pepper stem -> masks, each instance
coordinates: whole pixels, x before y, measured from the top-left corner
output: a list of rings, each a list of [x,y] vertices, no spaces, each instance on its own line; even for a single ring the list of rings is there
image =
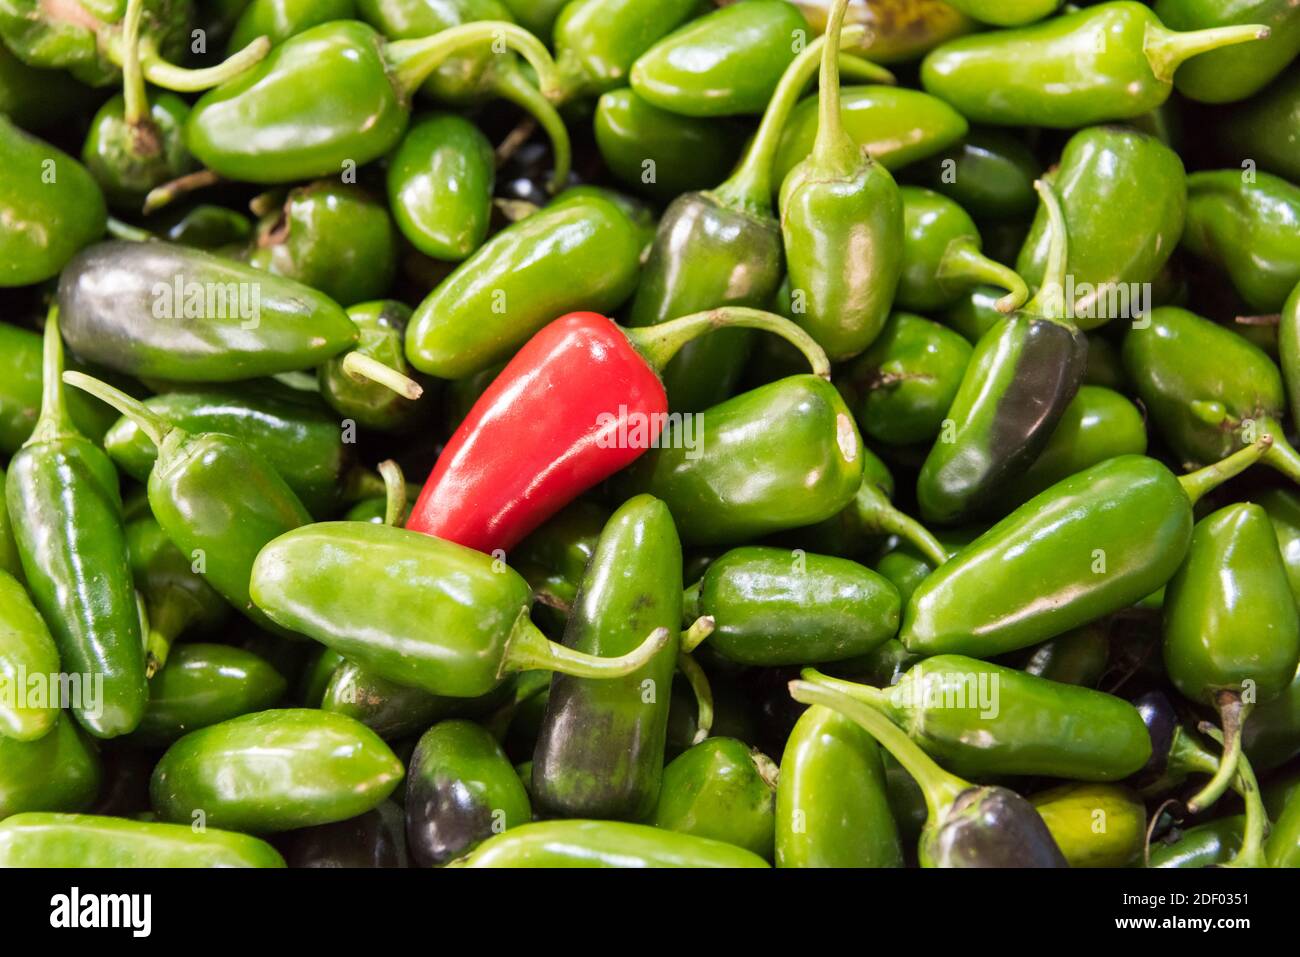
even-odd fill
[[[62,374],[62,381],[92,395],[115,409],[138,426],[156,447],[160,447],[167,436],[175,430],[175,426],[136,399],[102,381],[80,372],[69,371]]]
[[[897,85],[897,77],[886,68],[866,59],[841,52],[838,59],[841,76],[868,83],[887,85]],[[846,27],[841,32],[841,44],[851,42],[851,27]]]
[[[1253,769],[1247,757],[1242,753],[1235,778],[1234,789],[1243,799],[1245,807],[1245,823],[1242,842],[1238,851],[1225,867],[1248,867],[1255,868],[1268,866],[1263,843],[1270,825]],[[1224,745],[1224,737],[1217,729],[1209,728],[1206,733]]]
[[[710,683],[704,671],[691,655],[683,651],[678,655],[677,666],[689,684],[697,704],[697,731],[691,744],[699,744],[710,736],[714,718],[714,704]]]
[[[106,231],[112,238],[135,242],[146,242],[155,238],[153,234],[148,231],[124,222],[111,216],[107,218]]]
[[[865,530],[883,535],[897,535],[912,545],[930,562],[937,567],[948,559],[948,551],[926,527],[894,506],[876,484],[868,479],[864,481],[855,498],[854,507],[857,518]]]
[[[1254,443],[1232,454],[1220,461],[1193,472],[1178,477],[1179,482],[1193,506],[1205,495],[1261,460],[1273,445],[1274,440],[1271,434],[1265,433]]]
[[[170,649],[189,621],[190,616],[174,601],[165,601],[151,607],[146,605],[145,625],[146,643],[146,678],[151,678],[164,667],[169,656]]]
[[[273,45],[267,36],[259,37],[218,65],[200,69],[190,69],[177,66],[164,60],[158,52],[156,43],[150,36],[141,37],[138,45],[141,70],[145,79],[154,85],[175,92],[188,93],[205,91],[236,77],[264,59]],[[123,48],[124,38],[120,34],[111,40],[108,46],[108,58],[121,66],[126,54]]]
[[[775,314],[746,307],[727,306],[678,318],[660,324],[622,331],[653,368],[660,373],[681,348],[698,337],[714,330],[726,328],[744,328],[764,330],[780,336],[800,350],[808,360],[814,373],[823,379],[830,379],[830,363],[824,351],[808,333],[791,321]]]
[[[358,351],[351,351],[344,356],[342,363],[343,371],[356,381],[369,381],[382,386],[410,400],[418,400],[423,394],[423,388],[414,380],[368,355]]]
[[[1234,25],[1186,32],[1171,31],[1159,24],[1148,24],[1144,42],[1144,52],[1156,78],[1166,83],[1172,82],[1173,76],[1179,65],[1194,56],[1224,47],[1267,38],[1270,34],[1269,28],[1261,24]]]
[[[407,491],[405,479],[402,470],[396,461],[389,459],[378,464],[378,470],[384,481],[386,502],[384,524],[393,527],[399,527],[405,515],[407,503]]]
[[[818,117],[818,128],[811,161],[823,171],[848,175],[862,163],[863,153],[859,146],[844,129],[841,108],[839,54],[843,24],[849,0],[834,0],[824,35],[826,40],[820,65]]]
[[[123,41],[125,46],[123,68],[124,119],[130,127],[135,127],[149,120],[149,107],[139,54],[140,31],[143,14],[143,0],[128,0],[124,18]]]
[[[638,670],[650,662],[652,658],[671,643],[674,633],[665,627],[657,628],[636,648],[624,655],[616,657],[599,657],[575,650],[550,640],[533,624],[524,609],[520,614],[508,639],[498,675],[503,676],[509,672],[542,669],[590,679],[611,679],[625,676]]]
[[[79,434],[68,412],[61,378],[63,367],[63,345],[59,329],[58,306],[51,306],[47,316],[43,342],[42,377],[42,401],[40,415],[32,434],[24,445],[52,441],[62,436]]]
[[[766,108],[758,129],[737,169],[725,182],[711,192],[723,206],[770,218],[772,214],[772,170],[775,156],[790,115],[818,67],[821,52],[826,42],[825,37],[818,37],[796,56],[784,72]],[[842,42],[865,37],[865,30],[857,25],[842,30]]]
[[[370,469],[357,465],[350,469],[344,478],[341,500],[344,504],[348,504],[387,495],[387,484],[380,475]]]
[[[695,619],[681,636],[681,650],[685,653],[691,653],[706,639],[712,634],[716,627],[714,616],[706,615]]]
[[[683,596],[683,624],[693,623],[700,615],[700,594],[702,583],[702,579],[685,588]],[[687,635],[683,635],[684,644]],[[692,650],[686,647],[687,651]]]
[[[960,237],[950,243],[940,261],[936,274],[936,279],[952,281],[963,284],[984,284],[997,286],[1008,290],[1008,294],[996,301],[996,309],[1004,314],[1013,312],[1024,304],[1028,298],[1028,289],[1024,281],[1014,270],[985,256],[981,251],[978,241],[969,237]]]
[[[864,704],[828,686],[822,681],[800,680],[789,682],[790,693],[795,700],[810,705],[819,705],[841,713],[872,735],[916,781],[924,796],[930,819],[941,819],[961,793],[971,787],[968,782],[942,769],[905,734],[883,715]]]
[[[1047,262],[1042,283],[1037,293],[1024,308],[1024,312],[1043,318],[1061,321],[1068,325],[1074,325],[1067,318],[1065,299],[1065,287],[1069,248],[1068,231],[1059,198],[1051,185],[1044,180],[1035,180],[1034,187],[1048,215],[1050,236]]]
[[[449,58],[470,48],[491,45],[493,53],[503,53],[508,49],[519,53],[535,69],[540,82],[542,95],[553,102],[559,94],[559,76],[557,67],[545,45],[532,34],[512,22],[486,20],[462,24],[423,38],[394,41],[385,44],[383,55],[389,66],[394,85],[404,97],[410,98],[430,75]]]
[[[142,211],[145,215],[149,215],[166,206],[181,196],[199,189],[215,185],[221,181],[221,177],[212,171],[204,169],[184,175],[150,190],[145,198]]]
[[[537,121],[550,140],[555,168],[547,188],[552,194],[564,188],[570,176],[572,161],[571,143],[566,124],[551,101],[529,82],[519,68],[501,71],[494,87],[497,94],[521,108]]]
[[[1214,804],[1231,786],[1235,778],[1242,755],[1241,741],[1242,725],[1251,708],[1242,701],[1240,694],[1232,691],[1219,691],[1215,697],[1222,731],[1223,751],[1217,771],[1208,783],[1185,804],[1189,814],[1197,814]]]
[[[1284,431],[1280,423],[1268,416],[1261,416],[1256,423],[1258,430],[1272,437],[1273,441],[1271,448],[1266,451],[1262,460],[1264,464],[1269,466],[1300,485],[1300,454],[1285,437]]]

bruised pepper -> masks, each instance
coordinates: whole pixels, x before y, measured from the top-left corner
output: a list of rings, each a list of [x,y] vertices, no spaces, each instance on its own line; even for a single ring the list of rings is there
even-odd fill
[[[1066,314],[1064,292],[1069,244],[1061,206],[1052,187],[1040,182],[1036,186],[1052,220],[1052,251],[1043,284],[1035,298],[1020,311],[990,328],[978,341],[939,436],[926,459],[917,481],[917,498],[924,520],[951,524],[979,514],[996,503],[1007,481],[1024,472],[1043,450],[1080,386],[1086,365],[1087,340]]]

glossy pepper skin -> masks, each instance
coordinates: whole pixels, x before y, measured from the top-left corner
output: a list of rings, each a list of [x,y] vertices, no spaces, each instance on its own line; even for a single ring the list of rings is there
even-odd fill
[[[70,115],[91,100],[90,90],[62,71],[32,67],[25,64],[0,43],[0,113],[5,115],[20,128],[38,131],[55,127],[67,120]]]
[[[414,861],[419,867],[439,867],[470,851],[491,836],[528,822],[532,816],[528,794],[503,750],[487,730],[474,722],[453,720],[438,723],[422,735],[412,757],[406,787],[405,811],[407,843]]]
[[[49,734],[59,717],[58,706],[48,702],[27,702],[14,693],[26,684],[27,676],[51,676],[60,673],[60,657],[52,635],[21,583],[9,569],[0,573],[0,681],[8,693],[0,701],[0,740],[9,739],[21,742],[33,741]],[[6,534],[9,520],[6,513],[4,520]]]
[[[901,610],[896,588],[877,573],[848,559],[772,548],[751,546],[732,550],[719,557],[709,567],[698,586],[698,614],[711,616],[716,624],[708,645],[726,658],[742,664],[765,666],[817,663],[862,655],[896,634]]]
[[[359,381],[348,372],[344,359],[332,358],[318,369],[321,398],[339,415],[366,428],[393,433],[409,432],[429,418],[432,394],[427,392],[415,401],[394,391],[383,384],[367,380]],[[348,316],[360,331],[356,351],[407,377],[412,373],[404,352],[405,331],[411,315],[410,308],[394,299],[358,303],[348,309]]]
[[[549,321],[578,308],[607,313],[621,305],[634,291],[639,273],[642,244],[637,230],[625,213],[601,197],[585,196],[550,206],[501,231],[464,262],[418,306],[407,328],[406,349],[409,361],[419,371],[445,379],[462,379],[506,359]]]
[[[846,23],[867,26],[870,38],[864,54],[876,62],[891,63],[914,60],[947,40],[975,29],[976,24],[950,4],[941,0],[874,0],[869,4],[853,4],[848,10]],[[833,0],[795,0],[795,5],[802,11],[815,32],[824,32]],[[720,0],[725,4],[737,0]]]
[[[833,361],[850,358],[864,351],[877,338],[889,314],[902,270],[903,202],[890,172],[863,153],[845,129],[841,120],[838,61],[840,32],[847,0],[832,9],[823,51],[819,87],[819,126],[812,153],[787,175],[780,192],[781,228],[795,319],[821,344]]]
[[[1069,237],[1068,275],[1072,278],[1074,295],[1069,314],[1082,330],[1094,329],[1113,319],[1132,320],[1152,305],[1149,286],[1156,278],[1179,242],[1188,208],[1187,181],[1180,156],[1155,138],[1128,128],[1106,126],[1082,130],[1071,137],[1049,179],[1060,199]],[[1016,260],[1016,270],[1032,288],[1044,283],[1050,254],[1051,232],[1048,211],[1041,203]]]
[[[1288,0],[1158,0],[1154,5],[1155,14],[1169,29],[1185,31],[1251,23],[1265,25],[1271,33],[1264,40],[1244,47],[1214,51],[1194,59],[1175,75],[1175,85],[1179,92],[1192,99],[1209,103],[1231,103],[1251,96],[1263,88],[1300,54],[1300,10]]]
[[[1139,116],[1164,103],[1173,88],[1173,74],[1180,64],[1198,54],[1267,36],[1267,31],[1256,23],[1181,34],[1165,28],[1150,8],[1135,2],[1107,2],[1029,26],[956,39],[931,52],[922,65],[922,83],[927,91],[949,102],[972,122],[999,125],[1023,125],[1065,129]]]
[[[0,821],[0,867],[63,867],[112,868],[285,867],[283,858],[270,844],[249,835],[208,828],[199,832],[189,825],[163,824],[94,815],[45,813],[26,813]]]
[[[888,799],[880,749],[870,734],[834,710],[814,705],[802,714],[786,742],[777,785],[775,854],[777,867],[901,867],[904,859]]]
[[[245,715],[188,734],[170,747],[156,766],[149,786],[153,807],[162,819],[178,823],[192,822],[200,810],[210,826],[257,833],[281,831],[345,820],[372,809],[388,797],[404,777],[404,767],[392,752],[372,731],[344,716],[306,709],[281,709]]]
[[[1060,206],[1050,186],[1039,183],[1040,192],[1052,213],[1053,238],[1051,262],[1039,293],[1024,308],[990,328],[978,341],[947,416],[946,424],[927,456],[917,481],[917,496],[922,518],[930,522],[953,523],[976,516],[997,504],[1006,482],[1024,471],[1043,450],[1082,381],[1088,348],[1086,338],[1068,317],[1063,284],[1069,248]]]
[[[392,214],[401,233],[420,251],[441,261],[460,262],[472,255],[485,241],[491,217],[491,200],[495,182],[495,159],[492,146],[477,126],[456,114],[438,113],[420,118],[411,126],[393,156],[387,174],[387,190]]]
[[[43,281],[57,275],[78,250],[100,238],[104,233],[107,215],[104,195],[88,171],[70,156],[19,129],[5,116],[0,115],[0,162],[7,171],[0,193],[0,214],[6,225],[0,236],[0,287],[21,286]]]
[[[56,721],[42,738],[26,740],[0,735],[0,819],[26,812],[75,812],[87,809],[99,794],[103,775],[98,751],[70,715],[55,712]]]
[[[1265,847],[1269,866],[1276,868],[1300,868],[1300,800],[1293,791],[1274,822]]]
[[[552,680],[546,712],[533,754],[532,798],[539,808],[553,816],[640,820],[653,811],[660,792],[671,686],[677,659],[675,637],[641,669],[616,680],[601,681],[556,674]],[[614,512],[601,535],[570,612],[563,637],[565,646],[600,657],[620,656],[634,650],[647,634],[664,627],[675,636],[682,623],[682,548],[668,507],[652,497],[643,495],[631,499]]]
[[[1293,182],[1300,181],[1300,65],[1294,65],[1259,95],[1243,103],[1234,104],[1216,119],[1215,135],[1225,160],[1232,165],[1238,165],[1245,159],[1254,159],[1260,167]]]
[[[371,811],[350,820],[299,830],[286,841],[285,856],[290,868],[405,868],[410,866],[404,830],[403,809],[390,798]]]
[[[44,392],[41,416],[31,437],[9,463],[5,497],[28,588],[36,606],[51,629],[64,671],[103,683],[102,694],[82,697],[73,710],[80,724],[97,737],[115,737],[132,731],[142,718],[147,700],[144,651],[124,531],[117,474],[106,454],[77,431],[67,413],[61,376],[63,349],[56,309],[52,309],[45,327]]]
[[[1194,173],[1188,177],[1188,215],[1182,245],[1189,253],[1222,269],[1247,305],[1259,313],[1277,312],[1300,280],[1300,244],[1296,237],[1300,230],[1300,187],[1268,173],[1255,172],[1250,175],[1237,169]]]
[[[143,123],[129,119],[124,98],[119,95],[106,102],[95,115],[82,150],[81,158],[87,169],[102,188],[108,201],[116,207],[128,210],[136,209],[149,191],[190,171],[194,163],[185,148],[181,131],[190,108],[183,99],[173,93],[156,94],[150,102]]]
[[[1034,210],[1037,200],[1032,183],[1041,175],[1042,167],[1032,150],[1015,134],[994,128],[978,128],[972,130],[955,146],[919,163],[910,171],[919,184],[949,197],[978,221],[1006,221],[1026,216]]]
[[[227,53],[233,53],[262,36],[268,36],[274,45],[319,24],[335,20],[355,19],[356,5],[353,0],[253,0],[244,7],[232,30],[227,45]]]
[[[1062,683],[1095,689],[1107,670],[1110,655],[1109,627],[1104,621],[1074,629],[1028,650],[1020,669],[1031,675]]]
[[[1160,842],[1152,846],[1147,866],[1154,868],[1202,868],[1227,863],[1237,852],[1241,845],[1244,826],[1244,815],[1234,815],[1200,824],[1181,832],[1176,840],[1171,843]]]
[[[1119,785],[1095,784],[1068,784],[1035,794],[1030,798],[1071,867],[1125,867],[1141,856],[1145,844],[1146,812],[1144,804],[1128,789]]]
[[[471,702],[434,695],[420,689],[401,685],[379,676],[354,662],[344,660],[332,669],[318,702],[320,709],[349,716],[364,724],[385,740],[392,740],[422,732],[434,722],[458,713]],[[487,695],[484,700],[495,700],[496,693]]]
[[[950,0],[950,5],[981,23],[1002,27],[1015,27],[1041,20],[1055,12],[1061,5],[1060,0],[954,0]]]
[[[41,334],[3,322],[0,326],[0,450],[8,455],[15,454],[31,435],[38,418],[42,397],[42,339]],[[64,398],[73,423],[82,434],[99,444],[117,416],[111,408],[75,391]],[[77,363],[68,362],[69,368],[82,368]]]
[[[455,862],[455,866],[482,868],[758,868],[769,866],[762,858],[745,849],[714,840],[638,824],[609,821],[579,820],[562,820],[530,823],[491,838],[466,857]]]
[[[769,862],[773,859],[775,828],[775,783],[779,770],[771,760],[736,738],[714,737],[695,745],[677,757],[664,769],[663,784],[658,804],[647,822],[655,827],[719,841],[746,849]]]
[[[813,524],[836,515],[853,499],[860,487],[863,463],[862,443],[851,415],[835,387],[813,375],[798,375],[759,387],[704,411],[698,427],[708,439],[694,452],[684,446],[679,429],[670,427],[664,440],[638,462],[628,475],[628,486],[663,499],[673,513],[684,543],[691,545],[729,545],[749,541],[771,533]],[[756,474],[750,462],[773,462],[773,467]],[[769,432],[760,423],[782,422],[779,432]]]
[[[226,382],[313,367],[354,345],[359,333],[337,303],[301,284],[203,251],[160,242],[140,243],[113,241],[90,246],[63,270],[59,286],[60,311],[69,346],[80,355],[117,371],[167,380]]]

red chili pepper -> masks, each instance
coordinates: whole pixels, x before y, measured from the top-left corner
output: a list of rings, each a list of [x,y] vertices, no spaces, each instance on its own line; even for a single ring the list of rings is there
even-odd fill
[[[572,313],[551,322],[526,343],[480,397],[452,437],[425,484],[405,527],[487,552],[509,549],[583,492],[630,464],[656,441],[667,417],[669,403],[658,373],[683,345],[700,335],[725,326],[770,330],[796,345],[808,357],[816,373],[829,379],[829,365],[823,352],[801,328],[777,315],[740,307],[727,307],[648,327],[625,329],[596,313]]]

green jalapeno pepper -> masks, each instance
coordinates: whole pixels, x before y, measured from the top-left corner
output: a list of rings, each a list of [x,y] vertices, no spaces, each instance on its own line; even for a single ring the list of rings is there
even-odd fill
[[[1263,92],[1244,103],[1235,104],[1216,120],[1215,137],[1222,155],[1235,166],[1249,159],[1260,167],[1294,182],[1300,181],[1300,64],[1292,67]]]
[[[1278,488],[1266,490],[1250,498],[1267,512],[1276,536],[1293,594],[1300,600],[1300,495],[1289,489]]]
[[[1232,284],[1249,307],[1263,313],[1277,312],[1300,280],[1300,187],[1268,173],[1225,170],[1195,173],[1188,177],[1187,225],[1181,245],[1193,255],[1224,270]]]
[[[643,666],[672,637],[669,632],[655,632],[631,653],[620,658],[598,659],[548,641],[526,617],[532,591],[521,576],[491,556],[414,531],[358,522],[313,524],[287,533],[264,547],[253,570],[250,589],[255,603],[277,624],[317,639],[380,676],[439,695],[464,698],[480,697],[500,685],[508,671],[548,668],[587,677],[621,677]]]
[[[319,700],[321,710],[344,714],[357,720],[388,741],[424,731],[436,721],[456,714],[468,704],[465,699],[440,697],[418,689],[405,687],[374,674],[353,662],[344,660],[333,670]],[[492,693],[484,699],[489,702],[500,699],[500,694]]]
[[[63,71],[31,67],[19,60],[0,42],[0,114],[4,114],[19,128],[37,131],[57,126],[67,121],[70,115],[80,110],[90,99],[90,91]]]
[[[1211,467],[1178,478],[1158,461],[1138,455],[1113,458],[1058,483],[1021,506],[942,565],[917,588],[906,606],[900,637],[910,651],[926,654],[952,653],[986,657],[1036,644],[1138,602],[1168,582],[1180,566],[1192,538],[1192,505],[1207,492],[1259,460],[1270,443],[1267,437]]]
[[[669,629],[670,643],[638,670],[616,680],[595,681],[558,674],[552,680],[547,709],[534,752],[531,794],[538,807],[554,815],[640,820],[652,811],[659,796],[672,677],[677,660],[675,637],[682,623],[681,547],[671,514],[665,504],[649,496],[635,496],[614,512],[601,535],[577,593],[564,632],[564,646],[589,655],[609,658],[630,653],[652,630]]]
[[[405,835],[403,809],[391,800],[387,800],[374,809],[349,820],[300,830],[290,836],[285,847],[285,858],[290,868],[407,868],[409,861]]]
[[[978,221],[1005,221],[1018,219],[1033,213],[1037,200],[1032,184],[1040,175],[1042,168],[1032,150],[1017,136],[999,129],[982,128],[972,130],[956,145],[916,164],[908,170],[906,177],[953,200]]]
[[[276,850],[262,840],[250,836],[211,828],[199,831],[187,825],[163,824],[92,815],[44,813],[28,813],[14,816],[0,822],[0,867],[128,868],[284,867],[284,860]]]
[[[903,732],[873,708],[819,681],[800,680],[789,683],[794,700],[832,710],[862,728],[892,755],[915,782],[924,797],[927,813],[918,843],[918,859],[921,867],[1067,867],[1067,862],[1035,807],[1019,795],[1001,786],[977,786],[939,767]]]
[[[1200,102],[1227,103],[1242,100],[1259,91],[1283,70],[1300,52],[1300,11],[1288,0],[1157,0],[1153,7],[1161,22],[1171,29],[1185,31],[1249,23],[1263,24],[1270,32],[1263,41],[1239,48],[1214,51],[1194,59],[1175,75],[1175,85],[1180,93]]]
[[[472,850],[487,838],[528,822],[532,816],[528,793],[503,750],[488,731],[471,721],[441,721],[422,735],[411,760],[405,798],[407,842],[414,862],[421,867],[442,866]]]
[[[1146,811],[1144,804],[1126,787],[1106,784],[1068,784],[1035,794],[1030,798],[1072,868],[1122,867],[1132,864],[1142,853],[1145,845]]]
[[[254,832],[275,832],[345,820],[372,809],[388,797],[404,777],[404,767],[388,747],[369,729],[345,716],[307,709],[282,709],[244,715],[187,734],[168,749],[155,768],[149,788],[154,809],[165,821],[188,824],[199,818],[211,826]]]
[[[489,868],[758,868],[769,866],[762,858],[742,848],[715,840],[639,824],[610,821],[566,820],[526,824],[490,838],[469,855],[455,862],[453,866]]]
[[[1243,750],[1253,764],[1263,770],[1270,770],[1283,764],[1300,753],[1300,669],[1287,689],[1272,700],[1256,705],[1243,732]]]
[[[1044,19],[1055,12],[1061,5],[1060,0],[949,0],[950,5],[965,14],[982,23],[1003,27],[1020,26]]]
[[[1300,798],[1293,792],[1275,821],[1268,837],[1265,849],[1269,866],[1276,868],[1300,868]]]
[[[319,24],[335,20],[355,19],[357,5],[351,0],[250,0],[234,23],[227,46],[228,54],[237,51],[262,36],[267,36],[274,45]]]
[[[49,734],[59,716],[59,702],[46,700],[26,700],[30,677],[40,676],[51,680],[60,673],[59,653],[48,628],[21,583],[8,570],[0,572],[0,691],[0,742],[7,738],[23,742],[33,741]],[[8,534],[8,514],[4,518],[4,533]]]
[[[816,706],[807,709],[797,722],[785,746],[777,785],[775,854],[777,867],[902,867],[903,859],[895,822],[889,805],[879,747],[871,735],[835,710]]]
[[[1300,283],[1285,302],[1279,321],[1278,343],[1279,349],[1279,359],[1290,409],[1294,417],[1300,410]]]
[[[593,502],[580,500],[567,507],[527,537],[514,551],[512,561],[531,586],[540,604],[567,612],[571,608],[588,566],[595,553],[598,540],[610,516],[609,510]]]
[[[428,417],[431,397],[427,391],[419,398],[414,400],[376,381],[359,380],[349,372],[348,358],[332,358],[318,369],[321,397],[338,414],[365,427],[384,432],[407,433]],[[412,374],[404,352],[405,333],[411,314],[410,308],[398,301],[383,300],[356,304],[348,309],[348,316],[358,328],[360,335],[355,352],[347,355],[361,354],[406,378]]]
[[[1004,314],[997,310],[997,304],[1005,293],[997,287],[985,286],[977,286],[959,298],[955,305],[940,317],[942,323],[957,332],[973,344],[977,343],[989,329],[996,325],[1004,318]]]
[[[323,696],[334,675],[344,664],[346,659],[331,649],[322,646],[316,649],[308,658],[295,686],[295,703],[307,707],[319,707],[322,703]],[[383,524],[383,515],[377,523]]]
[[[1141,769],[1151,756],[1151,742],[1141,716],[1129,702],[1098,691],[1065,684],[958,655],[940,655],[919,661],[892,687],[883,689],[827,678],[808,668],[803,674],[873,707],[905,731],[925,752],[956,773],[976,777],[996,775],[1044,775],[1082,781],[1116,781]]]
[[[1237,852],[1241,845],[1245,822],[1244,815],[1235,815],[1200,824],[1178,833],[1177,840],[1169,843],[1162,842],[1153,846],[1150,852],[1147,866],[1154,868],[1201,868],[1227,863]]]
[[[22,740],[0,735],[0,819],[25,812],[70,812],[86,810],[99,794],[102,777],[100,757],[95,747],[67,714],[61,715],[56,709],[55,720],[46,734],[37,739]]]
[[[1094,689],[1105,673],[1110,657],[1109,626],[1105,621],[1080,627],[1027,650],[1020,668],[1027,674],[1056,682]]]
[[[869,3],[851,5],[846,22],[867,27],[869,41],[864,54],[879,62],[886,63],[902,62],[915,59],[947,40],[975,29],[976,25],[971,19],[943,0],[873,0]],[[794,0],[795,5],[803,12],[813,30],[820,33],[825,30],[830,8],[835,0]],[[723,5],[737,0],[718,0]]]
[[[956,39],[931,52],[922,65],[922,83],[927,91],[948,101],[973,123],[1071,128],[1141,115],[1165,102],[1173,89],[1173,74],[1180,64],[1202,53],[1267,37],[1267,27],[1254,23],[1179,33],[1165,28],[1151,8],[1137,2],[1107,2],[1028,26]]]
[[[502,0],[518,22],[531,32],[544,40],[549,40],[557,17],[570,0]]]
[[[31,437],[9,463],[5,496],[28,587],[35,605],[50,626],[65,672],[80,676],[87,686],[70,705],[79,722],[94,735],[106,738],[128,733],[139,723],[147,700],[143,643],[124,532],[117,473],[106,455],[77,431],[68,414],[61,377],[63,352],[57,309],[51,309],[45,329],[42,412]]]
[[[1080,131],[1066,143],[1058,168],[1048,176],[1060,199],[1069,237],[1067,313],[1084,330],[1095,328],[1114,318],[1135,319],[1152,306],[1150,286],[1165,265],[1183,232],[1188,182],[1180,157],[1157,139],[1127,128],[1100,127]],[[1046,282],[1052,237],[1049,211],[1042,203],[1017,258],[1017,271],[1034,288]]]
[[[999,499],[1008,480],[1024,472],[1045,447],[1082,381],[1088,341],[1069,317],[1063,294],[1069,245],[1062,210],[1053,189],[1040,181],[1035,184],[1052,219],[1052,244],[1049,264],[1039,293],[1019,311],[990,328],[977,343],[943,428],[924,462],[917,483],[917,497],[922,516],[929,521],[952,523],[985,511]],[[1011,300],[1002,300],[999,310],[1009,308]]]
[[[243,245],[252,234],[252,224],[248,217],[237,211],[222,206],[201,203],[159,218],[167,225],[158,232],[167,241],[178,244],[212,250]]]

